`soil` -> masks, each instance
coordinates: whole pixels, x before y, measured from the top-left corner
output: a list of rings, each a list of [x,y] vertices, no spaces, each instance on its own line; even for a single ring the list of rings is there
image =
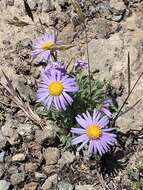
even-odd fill
[[[143,92],[143,77],[141,77],[135,89],[131,94],[116,122],[116,126],[118,131],[118,144],[111,152],[105,155],[99,161],[96,157],[88,158],[87,156],[77,153],[71,148],[65,151],[58,138],[51,128],[47,133],[43,133],[39,126],[27,118],[18,106],[11,100],[2,86],[0,86],[0,186],[0,190],[12,189],[13,190],[53,190],[69,190],[67,189],[84,190],[89,189],[132,190],[134,185],[134,190],[141,190],[143,186],[142,176],[143,166],[141,162],[143,158],[143,131],[142,116],[143,104],[142,100]],[[58,59],[67,64],[71,61],[71,69],[76,57],[79,58],[87,59],[85,31],[82,26],[80,19],[78,15],[69,1],[61,0],[42,0],[38,1],[34,0],[29,0],[25,1],[19,0],[0,0],[0,77],[2,82],[6,85],[6,81],[2,71],[6,73],[14,87],[18,90],[24,102],[28,101],[33,110],[35,111],[37,82],[41,71],[43,67],[43,63],[38,64],[36,60],[32,60],[31,55],[32,48],[31,45],[34,38],[44,32],[48,33],[54,30],[58,31],[58,39],[66,43],[73,43],[73,47],[60,53]],[[116,100],[120,108],[128,94],[129,89],[128,74],[129,70],[128,63],[130,57],[130,83],[132,88],[140,75],[143,71],[143,22],[143,0],[81,0],[80,5],[85,16],[87,33],[88,39],[89,57],[92,72],[96,73],[94,77],[104,81],[104,79],[109,80],[116,95]],[[52,152],[52,148],[54,148],[54,154],[51,159],[52,164],[48,164],[47,158],[44,157],[46,151]],[[138,177],[130,178],[129,174],[135,167],[137,172],[132,172]],[[62,157],[64,151],[67,156]],[[137,169],[142,166],[141,170]],[[100,166],[100,171],[97,166]]]

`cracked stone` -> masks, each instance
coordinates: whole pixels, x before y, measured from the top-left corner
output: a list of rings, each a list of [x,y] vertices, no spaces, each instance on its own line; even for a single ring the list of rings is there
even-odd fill
[[[25,154],[20,153],[15,155],[12,157],[12,160],[13,162],[18,161],[24,161],[26,157]]]
[[[46,161],[46,165],[50,165],[55,164],[57,163],[59,158],[60,158],[60,151],[56,148],[52,147],[48,147],[50,148],[45,149],[44,153],[44,157]]]
[[[47,179],[46,180],[42,186],[42,190],[51,190],[53,186],[55,186],[57,183],[58,178],[57,174],[51,176]]]

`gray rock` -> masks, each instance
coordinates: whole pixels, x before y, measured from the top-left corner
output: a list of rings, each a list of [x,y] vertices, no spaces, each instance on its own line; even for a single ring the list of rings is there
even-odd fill
[[[6,122],[2,127],[1,129],[3,137],[4,135],[7,140],[11,145],[15,145],[19,143],[20,142],[19,135],[18,136],[16,129],[15,131],[16,126],[16,123],[11,118],[7,117]]]
[[[12,158],[12,160],[13,162],[18,161],[24,161],[26,157],[26,155],[22,153],[21,153],[14,155]]]
[[[43,167],[43,170],[47,173],[45,174],[49,175],[53,173],[55,173],[57,168],[56,169],[55,165],[47,165]]]
[[[2,135],[1,130],[0,133],[0,149],[5,147],[7,141],[5,137]]]
[[[21,40],[17,43],[17,48],[20,49],[27,48],[31,48],[32,44],[32,42],[30,38],[25,38]]]
[[[35,182],[31,182],[29,183],[24,185],[24,190],[37,190],[37,188],[38,184]]]
[[[58,190],[73,190],[74,188],[74,186],[68,183],[64,182],[59,182],[58,185]]]
[[[14,6],[14,1],[16,0],[7,0],[6,4],[7,2],[7,5],[12,6]]]
[[[15,166],[10,166],[12,167],[8,168],[8,173],[11,174],[18,173],[18,168]]]
[[[53,0],[43,0],[42,9],[43,12],[49,12],[55,10],[55,8]]]
[[[33,134],[32,125],[28,124],[20,124],[20,125],[17,131],[19,134],[20,135],[27,140],[32,140],[33,139],[33,135],[32,132]]]
[[[16,80],[12,82],[13,86],[17,88],[17,89],[21,95],[21,96],[23,99],[24,100],[31,102],[31,101],[35,101],[36,99],[36,95],[34,91],[32,89],[27,83],[26,77],[25,79],[23,76],[23,75],[21,76]],[[30,67],[27,65],[23,67],[21,71],[23,74],[28,74],[30,71]]]
[[[58,162],[58,163],[62,168],[65,164],[69,164],[73,162],[75,158],[75,157],[71,152],[67,151],[63,153],[62,154],[62,155]]]
[[[126,8],[125,4],[124,4],[123,0],[110,0],[110,4],[109,4],[111,8],[117,9],[116,10],[121,12],[122,13]]]
[[[53,186],[55,186],[57,184],[58,178],[57,174],[51,176],[47,179],[46,180],[42,186],[42,190],[51,190]]]
[[[36,163],[34,163],[28,162],[30,163],[26,163],[25,166],[25,171],[28,172],[35,172],[37,170],[38,166]]]
[[[3,177],[4,173],[4,166],[0,164],[0,179]]]
[[[10,183],[5,180],[0,180],[0,190],[8,190],[10,186]]]
[[[38,6],[38,1],[36,0],[27,0],[27,2],[29,6],[32,11],[36,11]]]
[[[14,130],[12,128],[13,124],[13,120],[7,120],[4,126],[3,125],[1,129],[3,136],[8,137],[9,137],[13,136]]]
[[[75,190],[95,190],[95,188],[91,185],[77,185],[75,188]]]
[[[98,69],[100,72],[96,74],[97,78],[103,80],[103,78],[110,79],[111,81],[112,77],[112,74],[115,74],[115,71],[112,70],[112,66],[114,65],[114,69],[116,69],[115,65],[122,65],[122,61],[124,61],[124,54],[123,50],[124,46],[123,47],[123,42],[120,37],[119,34],[115,34],[108,39],[95,39],[90,41],[89,46],[89,50],[90,60],[91,70],[94,71]]]
[[[46,128],[43,129],[45,130],[36,130],[35,134],[35,138],[38,143],[42,145],[43,143],[47,143],[49,145],[53,144],[56,136],[56,132],[53,128],[50,123],[49,123]]]
[[[55,164],[57,163],[59,158],[60,158],[60,152],[57,148],[51,147],[50,147],[46,149],[45,150],[43,154],[46,161],[46,165],[50,165]]]
[[[0,162],[4,162],[4,160],[5,152],[3,151],[1,152],[0,153]]]
[[[46,175],[43,173],[35,172],[35,178],[37,179],[46,178]]]
[[[16,145],[19,144],[20,140],[19,135],[18,135],[16,130],[14,130],[13,136],[12,136],[9,138],[7,138],[8,142],[12,145]]]
[[[10,178],[12,185],[17,185],[24,181],[25,177],[25,174],[23,173],[14,173],[16,174],[12,174]]]

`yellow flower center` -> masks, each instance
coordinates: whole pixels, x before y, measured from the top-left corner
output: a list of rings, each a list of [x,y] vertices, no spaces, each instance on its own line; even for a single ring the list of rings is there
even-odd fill
[[[50,95],[55,96],[57,96],[61,94],[64,88],[63,84],[62,83],[58,81],[59,82],[55,81],[57,82],[51,82],[48,87],[48,88]]]
[[[86,133],[89,139],[96,139],[100,137],[102,133],[102,131],[100,127],[97,126],[99,125],[93,124],[89,125],[86,129]]]
[[[43,49],[48,49],[51,45],[55,44],[50,40],[49,40],[40,47]]]

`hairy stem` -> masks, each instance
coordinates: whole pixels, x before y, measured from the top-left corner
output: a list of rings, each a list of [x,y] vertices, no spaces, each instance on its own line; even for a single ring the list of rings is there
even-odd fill
[[[85,22],[84,24],[85,33],[86,43],[86,49],[87,53],[88,65],[88,71],[89,83],[90,97],[90,99],[92,95],[91,92],[91,74],[90,61],[89,51],[88,46],[88,38]]]

